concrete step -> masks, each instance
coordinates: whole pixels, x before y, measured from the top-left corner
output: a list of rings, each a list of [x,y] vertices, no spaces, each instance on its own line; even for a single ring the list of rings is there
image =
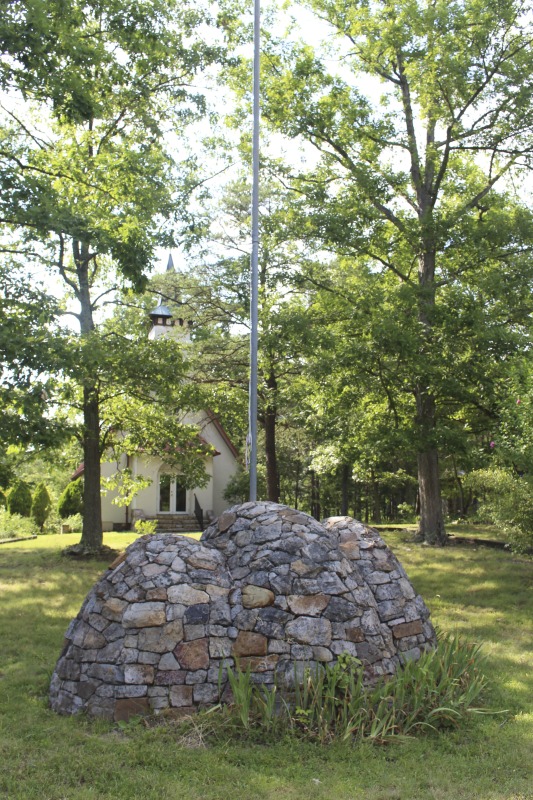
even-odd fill
[[[187,515],[181,514],[177,515],[165,514],[163,515],[157,515],[156,519],[157,523],[156,533],[173,533],[196,532],[200,532],[200,527],[194,515]]]

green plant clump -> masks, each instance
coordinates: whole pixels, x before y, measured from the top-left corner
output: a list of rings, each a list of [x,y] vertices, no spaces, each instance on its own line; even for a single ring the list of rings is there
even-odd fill
[[[71,532],[77,532],[81,533],[83,526],[83,519],[81,514],[74,514],[63,519],[63,523],[66,529],[67,529]]]
[[[482,712],[475,706],[486,684],[482,671],[482,659],[479,646],[461,641],[458,636],[443,636],[435,649],[423,653],[418,661],[409,660],[393,677],[382,679],[373,687],[363,686],[363,666],[359,660],[348,654],[342,654],[334,664],[307,668],[299,677],[295,668],[295,687],[291,697],[280,697],[277,686],[254,685],[249,669],[245,671],[228,669],[228,680],[233,696],[233,703],[228,709],[218,706],[230,724],[237,729],[283,732],[291,732],[300,737],[325,743],[335,740],[360,740],[382,744],[399,737],[407,737],[429,730],[434,731],[457,725],[471,712]]]
[[[59,516],[63,519],[79,514],[83,514],[83,482],[81,478],[69,483],[60,496],[58,503],[58,510]]]
[[[504,533],[513,551],[518,552],[533,552],[533,479],[526,475],[521,476],[504,469],[489,469],[476,471],[470,478],[470,486],[486,495],[482,507],[481,512]]]
[[[30,490],[27,484],[22,481],[16,481],[7,494],[7,509],[11,515],[16,514],[25,517],[30,517],[31,513],[32,498]]]
[[[51,508],[51,501],[49,493],[44,482],[40,482],[37,486],[33,496],[31,508],[31,517],[41,532],[43,531],[44,525],[50,514]]]
[[[135,531],[139,536],[148,535],[152,535],[156,533],[157,527],[157,520],[140,520],[136,521],[135,526]]]
[[[30,518],[15,514],[11,514],[5,509],[0,507],[0,539],[9,539],[36,535],[37,531],[34,523]]]

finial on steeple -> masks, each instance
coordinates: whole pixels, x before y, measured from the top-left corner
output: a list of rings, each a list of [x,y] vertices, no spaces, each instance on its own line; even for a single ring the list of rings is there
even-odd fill
[[[173,259],[171,253],[169,253],[169,256],[166,269],[166,272],[173,272],[175,271]]]

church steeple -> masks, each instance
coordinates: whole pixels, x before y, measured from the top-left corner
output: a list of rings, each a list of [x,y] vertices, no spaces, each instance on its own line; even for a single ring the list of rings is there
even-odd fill
[[[160,295],[160,302],[158,306],[149,313],[152,326],[148,336],[149,339],[156,339],[163,335],[166,336],[171,335],[173,338],[181,340],[184,344],[190,342],[190,330],[192,327],[192,322],[180,318],[174,321],[172,312],[164,302],[164,298]],[[173,273],[175,270],[172,255],[169,253],[166,271]]]

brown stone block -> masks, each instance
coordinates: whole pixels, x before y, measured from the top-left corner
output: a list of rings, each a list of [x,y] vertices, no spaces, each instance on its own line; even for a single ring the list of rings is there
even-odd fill
[[[273,592],[267,589],[253,585],[246,585],[242,591],[242,601],[243,607],[248,609],[265,607],[273,605],[275,600],[275,596]]]
[[[291,563],[291,568],[293,572],[300,576],[307,575],[316,571],[318,567],[314,564],[307,564],[300,559],[299,559]]]
[[[423,632],[422,620],[416,620],[411,622],[402,623],[391,628],[394,638],[398,639],[419,634]]]
[[[187,642],[181,642],[173,651],[174,655],[182,667],[189,670],[206,669],[209,665],[208,638],[203,638],[194,640]]]
[[[135,603],[131,604],[124,612],[122,621],[124,628],[135,628],[160,626],[166,623],[165,606],[163,602],[153,602]]]
[[[225,532],[235,522],[237,518],[235,513],[230,512],[223,512],[218,519],[218,530],[221,532]]]
[[[154,679],[154,670],[153,666],[141,664],[129,664],[124,667],[124,678],[126,684],[144,684],[148,685],[153,683]]]
[[[363,642],[365,639],[365,635],[363,631],[360,627],[355,626],[351,626],[346,628],[346,638],[350,641],[356,643]]]
[[[312,616],[318,615],[325,609],[330,599],[323,594],[316,594],[314,595],[291,595],[287,598],[290,610],[295,614],[301,615]]]
[[[146,599],[149,601],[155,600],[158,601],[167,601],[167,592],[165,588],[155,588],[147,591],[146,595]]]
[[[109,597],[106,601],[102,609],[102,616],[106,619],[119,622],[121,621],[124,610],[128,605],[127,601],[114,597]]]
[[[271,654],[263,657],[244,657],[239,659],[239,667],[242,671],[246,671],[249,667],[251,672],[263,673],[275,669],[279,659],[279,655],[275,654]]]
[[[240,631],[234,644],[232,650],[232,654],[237,657],[248,656],[263,656],[267,654],[267,648],[268,642],[267,637],[261,634],[245,631]]]
[[[340,548],[346,557],[350,559],[359,559],[360,554],[360,550],[357,541],[353,540],[349,540],[340,544]]]
[[[193,686],[180,685],[182,686],[173,686],[170,691],[170,705],[173,707],[191,707],[193,702]]]
[[[204,569],[210,571],[214,571],[218,569],[220,565],[220,561],[215,557],[216,553],[211,556],[209,553],[193,553],[186,558],[188,564],[194,568],[199,569]]]
[[[114,714],[114,722],[123,721],[127,722],[132,716],[141,715],[146,715],[150,713],[150,707],[148,697],[144,697],[140,698],[129,698],[119,699],[115,701]]]
[[[185,670],[160,670],[155,675],[155,684],[159,686],[164,686],[182,684],[185,682],[186,674]]]

